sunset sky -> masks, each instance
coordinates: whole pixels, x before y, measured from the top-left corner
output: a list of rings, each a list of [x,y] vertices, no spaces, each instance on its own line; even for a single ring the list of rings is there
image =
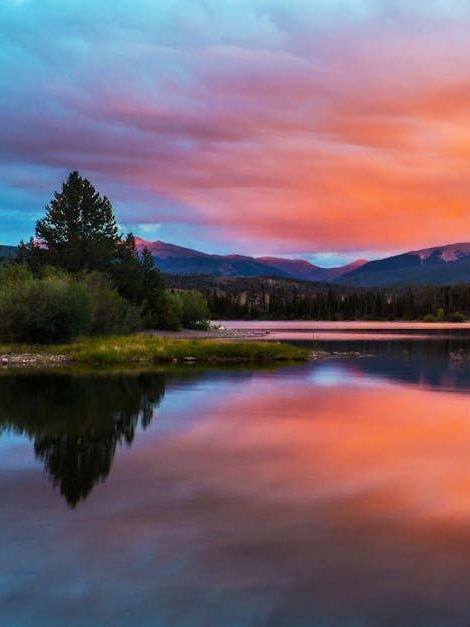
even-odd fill
[[[112,200],[121,228],[152,240],[159,239],[211,252],[301,256],[328,265],[359,257],[375,257],[414,248],[470,240],[470,0],[0,0],[0,243],[12,244],[33,234],[35,220],[69,171],[76,168]]]

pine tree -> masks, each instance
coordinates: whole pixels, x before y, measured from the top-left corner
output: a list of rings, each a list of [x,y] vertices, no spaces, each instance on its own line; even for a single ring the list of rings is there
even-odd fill
[[[36,241],[32,240],[27,244],[21,244],[20,255],[29,265],[38,265],[38,257],[43,263],[62,268],[75,273],[84,270],[104,270],[114,260],[119,245],[121,241],[110,201],[105,196],[101,197],[89,180],[82,178],[77,171],[70,173],[67,181],[63,183],[61,192],[55,192],[54,197],[46,207],[46,215],[36,223]]]
[[[154,328],[163,323],[162,317],[163,313],[164,295],[164,282],[163,277],[158,269],[154,267],[154,260],[151,252],[146,246],[142,251],[140,260],[143,289],[145,296],[143,304],[143,318],[145,326],[149,328]]]

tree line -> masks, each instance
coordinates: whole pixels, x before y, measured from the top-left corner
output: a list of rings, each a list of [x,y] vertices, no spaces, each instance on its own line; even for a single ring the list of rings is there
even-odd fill
[[[77,172],[72,172],[47,206],[44,217],[36,222],[35,237],[26,243],[21,242],[16,256],[3,261],[0,270],[0,338],[7,341],[62,342],[82,334],[127,333],[146,328],[178,329],[182,326],[195,327],[207,325],[209,314],[207,303],[201,294],[193,290],[178,292],[166,290],[163,276],[154,264],[151,252],[146,248],[139,254],[132,232],[126,235],[119,233],[111,203],[108,198],[99,194],[91,183]]]
[[[369,289],[338,286],[271,278],[231,278],[187,277],[168,277],[169,284],[182,288],[197,288],[206,296],[213,319],[254,319],[291,320],[295,319],[330,320],[385,320],[462,321],[470,316],[470,285],[401,287]]]

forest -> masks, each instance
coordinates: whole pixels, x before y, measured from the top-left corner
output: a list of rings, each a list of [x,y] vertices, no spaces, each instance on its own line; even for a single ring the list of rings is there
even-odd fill
[[[198,289],[207,300],[213,319],[259,319],[282,320],[304,319],[321,320],[412,320],[461,322],[470,316],[470,284],[450,286],[408,286],[376,289],[354,288],[272,278],[250,278],[166,275],[167,287],[179,289]]]

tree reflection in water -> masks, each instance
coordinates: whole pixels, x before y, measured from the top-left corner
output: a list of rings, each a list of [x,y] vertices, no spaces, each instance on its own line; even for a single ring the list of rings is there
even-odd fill
[[[145,429],[152,421],[155,410],[163,399],[166,382],[175,375],[178,380],[199,379],[202,372],[192,369],[175,372],[78,373],[72,371],[22,372],[0,371],[0,430],[9,430],[33,439],[36,456],[43,461],[46,474],[70,506],[74,507],[91,493],[95,484],[106,479],[110,472],[116,450],[120,445],[133,443],[137,427]],[[340,360],[342,368],[370,377],[381,378],[438,390],[468,391],[470,387],[470,360],[468,356],[468,342],[450,337],[446,340],[432,341],[358,341],[353,338],[340,342],[320,341],[320,348],[328,350],[359,351],[364,356],[360,359]],[[325,369],[328,373],[335,364],[329,360],[291,367],[290,372],[299,378],[310,378],[312,369]],[[253,377],[256,370],[249,369],[230,373],[232,377]]]
[[[33,438],[36,457],[43,461],[46,474],[72,509],[89,495],[97,482],[105,480],[110,472],[116,450],[119,445],[132,443],[138,426],[144,429],[150,425],[156,409],[163,399],[165,388],[165,378],[163,374],[149,373],[104,375],[96,374],[44,373],[32,373],[0,376],[0,430],[7,430]]]

